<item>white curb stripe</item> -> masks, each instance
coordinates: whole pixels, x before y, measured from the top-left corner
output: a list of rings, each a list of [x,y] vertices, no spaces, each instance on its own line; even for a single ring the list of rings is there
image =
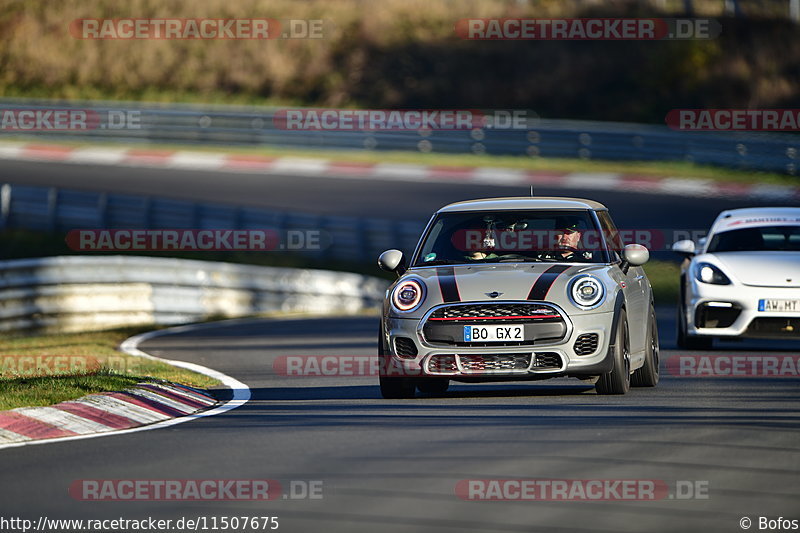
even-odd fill
[[[709,181],[671,177],[661,180],[661,190],[675,194],[698,196],[713,196],[716,191],[716,187]]]
[[[223,154],[210,154],[186,151],[179,151],[172,156],[166,166],[170,168],[200,170],[218,170],[226,164],[226,156]]]
[[[8,443],[16,443],[33,440],[32,438],[27,436],[22,435],[0,427],[0,445]]]
[[[194,407],[160,395],[154,392],[144,389],[140,389],[126,389],[124,392],[131,395],[140,397],[166,406],[187,414],[198,410]]]
[[[12,144],[4,143],[0,143],[0,158],[17,159],[24,159],[24,145]]]
[[[215,400],[206,396],[162,383],[147,383],[151,386],[180,396],[184,398],[198,402],[208,406],[217,403]]]
[[[399,179],[405,181],[419,181],[428,178],[428,167],[423,165],[388,163],[380,163],[373,166],[371,174],[372,177],[391,179]]]
[[[527,171],[521,170],[487,167],[478,167],[472,173],[472,182],[495,184],[513,184],[527,182]]]
[[[562,185],[574,188],[584,188],[608,190],[613,190],[619,188],[622,182],[622,175],[615,173],[601,173],[571,173],[563,177]]]
[[[47,424],[78,434],[86,434],[105,431],[112,431],[114,428],[52,407],[27,407],[14,409],[12,411]]]
[[[325,174],[328,166],[328,161],[323,159],[306,159],[300,158],[284,157],[276,160],[273,164],[270,169],[272,173],[307,174]]]
[[[77,402],[114,414],[128,418],[138,423],[145,424],[149,424],[169,419],[168,415],[151,410],[117,398],[106,395],[93,395],[84,398]]]
[[[80,148],[73,151],[68,156],[67,161],[74,163],[93,164],[118,164],[122,162],[125,157],[127,149],[95,148]]]

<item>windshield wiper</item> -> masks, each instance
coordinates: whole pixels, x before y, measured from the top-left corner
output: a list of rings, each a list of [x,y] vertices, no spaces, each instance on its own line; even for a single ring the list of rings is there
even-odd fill
[[[543,261],[543,259],[527,256],[516,255],[512,257],[505,257],[501,256],[495,260],[501,262],[539,262]]]
[[[458,264],[452,260],[442,259],[437,259],[429,261],[418,263],[413,266],[418,267],[422,267],[442,265],[453,264]]]

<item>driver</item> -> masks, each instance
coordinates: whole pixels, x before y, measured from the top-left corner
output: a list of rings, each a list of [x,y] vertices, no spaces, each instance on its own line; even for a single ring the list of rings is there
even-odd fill
[[[592,259],[592,253],[588,251],[582,251],[578,248],[580,244],[583,233],[577,222],[568,221],[564,221],[559,224],[555,234],[555,242],[552,250],[547,250],[539,254],[539,259],[554,261],[577,262],[583,262]]]

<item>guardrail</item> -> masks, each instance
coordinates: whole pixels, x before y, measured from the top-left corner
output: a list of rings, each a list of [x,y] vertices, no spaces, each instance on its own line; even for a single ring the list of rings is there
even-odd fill
[[[70,332],[85,331],[135,325],[188,323],[215,317],[237,317],[270,312],[351,313],[380,307],[387,284],[384,280],[356,274],[316,270],[266,267],[165,258],[110,256],[95,257],[77,256],[0,261],[0,331],[35,330]]]
[[[510,129],[482,127],[469,130],[431,131],[295,131],[277,128],[274,121],[278,108],[199,106],[173,104],[166,106],[125,102],[65,102],[24,99],[0,99],[0,111],[12,109],[81,109],[101,113],[130,111],[135,113],[136,127],[102,128],[71,131],[12,131],[0,129],[0,135],[34,134],[42,137],[92,141],[113,141],[159,143],[187,143],[261,146],[265,145],[320,149],[404,150],[428,152],[463,153],[613,160],[670,161],[692,161],[697,163],[796,174],[800,160],[800,136],[793,134],[682,132],[657,125],[559,120],[527,119],[526,128]]]
[[[229,230],[249,229],[274,231],[282,235],[289,231],[318,231],[321,237],[319,249],[296,252],[309,255],[315,259],[374,263],[379,253],[389,248],[399,248],[408,254],[413,251],[424,225],[416,222],[341,216],[320,215],[176,200],[145,196],[91,192],[56,188],[2,184],[0,188],[0,229],[17,228],[48,232],[66,232],[78,229],[209,229]],[[253,253],[284,253],[279,250]]]

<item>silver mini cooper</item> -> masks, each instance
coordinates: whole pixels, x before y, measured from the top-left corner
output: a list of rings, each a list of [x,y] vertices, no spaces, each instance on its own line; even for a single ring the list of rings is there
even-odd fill
[[[412,398],[418,388],[423,393],[444,393],[450,381],[469,382],[532,380],[569,376],[592,382],[599,394],[625,394],[631,385],[654,387],[659,380],[658,338],[651,286],[641,266],[650,258],[647,248],[637,244],[622,245],[606,207],[588,199],[524,197],[474,200],[447,205],[433,215],[409,262],[400,250],[387,250],[377,260],[380,267],[399,276],[386,293],[378,341],[380,388],[384,398]]]

